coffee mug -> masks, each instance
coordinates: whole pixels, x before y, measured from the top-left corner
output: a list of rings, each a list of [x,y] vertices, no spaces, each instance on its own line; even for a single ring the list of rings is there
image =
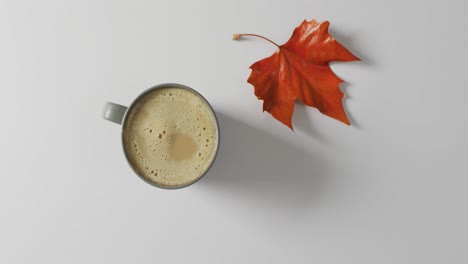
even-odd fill
[[[199,93],[193,89],[184,85],[173,83],[164,83],[150,88],[141,94],[127,107],[109,102],[104,105],[103,119],[122,125],[122,145],[127,162],[136,174],[146,182],[154,186],[165,189],[177,189],[189,186],[203,177],[211,167],[216,158],[219,147],[219,127],[216,115],[208,101]]]

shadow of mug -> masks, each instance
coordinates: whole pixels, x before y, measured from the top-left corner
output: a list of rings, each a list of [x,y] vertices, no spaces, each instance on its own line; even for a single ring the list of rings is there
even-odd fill
[[[237,197],[253,205],[270,206],[277,209],[283,208],[296,209],[309,208],[312,202],[316,202],[325,185],[325,176],[328,164],[316,155],[287,143],[283,140],[233,118],[223,113],[217,112],[221,132],[220,147],[217,159],[208,173],[199,184],[197,188],[208,188],[214,192]]]

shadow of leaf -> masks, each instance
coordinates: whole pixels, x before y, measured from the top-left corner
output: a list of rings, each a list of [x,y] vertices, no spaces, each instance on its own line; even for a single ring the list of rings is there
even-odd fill
[[[360,47],[362,47],[362,45],[360,45],[356,42],[357,38],[356,39],[356,34],[347,33],[340,31],[337,29],[333,27],[329,29],[329,33],[340,43],[347,49],[356,56],[360,59],[360,64],[363,65],[374,67],[375,65],[374,61],[373,61],[365,55]]]

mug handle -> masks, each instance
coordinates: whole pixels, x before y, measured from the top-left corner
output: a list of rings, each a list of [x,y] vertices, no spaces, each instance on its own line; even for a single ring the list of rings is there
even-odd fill
[[[110,102],[106,102],[105,106],[104,104],[103,117],[104,119],[118,124],[121,125],[123,121],[124,116],[128,108],[128,107],[114,103]]]

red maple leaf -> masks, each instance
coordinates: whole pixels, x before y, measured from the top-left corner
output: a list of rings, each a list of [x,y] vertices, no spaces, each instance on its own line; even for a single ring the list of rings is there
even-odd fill
[[[308,22],[304,20],[294,31],[290,39],[281,46],[266,38],[255,34],[234,34],[234,41],[243,36],[256,36],[269,41],[278,47],[277,51],[272,55],[255,63],[251,66],[252,72],[247,81],[254,86],[255,94],[259,100],[263,100],[263,111],[267,111],[275,118],[292,129],[291,119],[296,99],[309,106],[317,108],[320,112],[344,123],[350,125],[342,104],[343,94],[339,87],[342,80],[334,74],[328,64],[332,61],[354,61],[359,59],[333,38],[328,32],[329,21],[319,23],[314,20]]]

